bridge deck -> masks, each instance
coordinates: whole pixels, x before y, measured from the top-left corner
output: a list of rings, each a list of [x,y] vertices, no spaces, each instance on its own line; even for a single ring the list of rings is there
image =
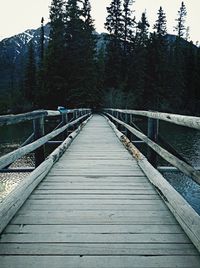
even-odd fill
[[[7,227],[1,237],[0,242],[0,268],[41,268],[45,267],[52,268],[106,268],[161,267],[165,268],[176,267],[186,267],[191,268],[200,267],[200,261],[199,254],[194,247],[144,174],[117,138],[105,119],[99,116],[94,116],[85,127],[81,133],[72,144],[69,149],[32,194]]]

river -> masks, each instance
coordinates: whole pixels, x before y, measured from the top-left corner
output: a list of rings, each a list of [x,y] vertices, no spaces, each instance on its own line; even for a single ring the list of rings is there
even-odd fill
[[[159,129],[161,135],[166,140],[177,149],[177,150],[191,165],[200,167],[200,131],[195,130],[163,122],[160,122]],[[163,172],[164,177],[168,180],[173,187],[185,198],[195,210],[200,214],[200,186],[195,183],[191,179],[180,172]],[[32,132],[32,127],[30,122],[26,122],[15,126],[1,127],[0,136],[0,156],[1,156],[19,147],[19,146]],[[0,201],[20,183],[28,174],[0,174]],[[32,153],[27,156],[15,162],[14,166],[34,166],[34,157]],[[138,122],[138,126],[142,128],[145,133],[146,131],[144,126],[144,122]],[[161,159],[159,159],[159,165],[167,166],[167,163]],[[142,145],[141,150],[144,152],[146,148]]]

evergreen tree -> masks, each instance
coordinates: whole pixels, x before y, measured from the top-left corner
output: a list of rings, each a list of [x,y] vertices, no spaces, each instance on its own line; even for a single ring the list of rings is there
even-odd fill
[[[147,19],[146,14],[147,13],[142,13],[141,20],[138,22],[137,27],[137,31],[135,39],[135,43],[133,55],[131,59],[132,59],[132,70],[130,74],[130,79],[128,87],[131,88],[134,93],[134,103],[132,104],[136,108],[140,109],[144,109],[145,101],[147,94],[148,96],[148,90],[146,93],[147,73],[147,59],[148,53],[147,48],[149,37],[149,32],[148,30],[150,26]]]
[[[148,46],[148,90],[151,97],[151,101],[147,105],[151,109],[157,110],[161,109],[166,101],[167,95],[166,85],[167,81],[167,53],[166,32],[167,34],[166,20],[166,16],[161,6],[158,12],[158,18],[154,26],[155,32],[151,34]]]
[[[106,88],[108,88],[112,90],[115,90],[120,88],[122,83],[121,75],[122,59],[122,41],[121,41],[123,29],[122,14],[121,4],[121,0],[112,0],[112,1],[110,5],[107,9],[108,15],[106,19],[105,27],[110,34],[108,37],[108,39],[106,51],[105,74],[106,74],[105,79],[105,84]]]
[[[185,35],[186,31],[185,26],[185,22],[187,13],[186,8],[184,2],[182,2],[181,5],[180,9],[178,12],[178,17],[176,20],[178,23],[176,27],[175,26],[175,30],[177,33],[177,37],[175,43],[171,46],[172,56],[170,64],[171,68],[170,69],[170,77],[169,82],[172,94],[171,95],[173,98],[173,109],[178,110],[183,109],[181,110],[185,109],[185,99],[187,95],[186,83],[186,72],[185,68],[186,66],[185,49],[183,45],[183,41],[181,40]]]
[[[194,96],[195,98],[195,111],[193,111],[193,114],[195,114],[199,116],[200,114],[200,89],[199,91],[200,85],[200,49],[199,47],[195,49],[197,50],[196,54],[196,61],[195,76],[196,80],[195,78],[195,94],[194,92],[195,96]]]
[[[64,72],[63,70],[64,62],[65,35],[64,15],[63,10],[64,4],[63,0],[52,0],[50,8],[50,38],[44,62],[44,70],[43,83],[41,93],[42,94],[38,104],[50,108],[54,108],[60,105],[66,105],[66,92],[65,90],[66,86]]]
[[[34,48],[32,40],[29,43],[28,53],[27,62],[25,69],[24,86],[24,94],[25,98],[32,107],[33,107],[35,99],[36,81],[36,68],[35,57]]]
[[[95,29],[94,24],[94,22],[91,16],[91,5],[89,0],[83,0],[83,9],[82,7],[83,20],[84,24],[83,25],[83,43],[82,41],[83,49],[83,67],[84,81],[83,79],[84,84],[82,83],[85,87],[84,92],[86,102],[85,105],[89,107],[94,107],[98,106],[98,101],[99,103],[101,98],[100,94],[101,90],[97,87],[98,74],[96,72],[96,64],[95,60],[96,56],[96,38],[94,34]]]
[[[42,16],[41,22],[40,37],[40,66],[43,65],[44,57],[44,19]]]
[[[155,24],[153,28],[154,30],[155,28],[156,35],[160,36],[159,37],[163,36],[162,37],[166,35],[167,31],[166,21],[166,17],[165,13],[162,8],[161,6],[158,12],[158,19],[157,19]]]
[[[43,88],[44,72],[44,38],[44,20],[43,16],[41,20],[40,37],[40,43],[39,47],[40,51],[39,56],[39,61],[37,73],[37,82],[35,98],[35,105],[37,109],[40,103],[41,105],[41,96]]]
[[[122,11],[121,4],[122,6],[121,0],[112,0],[112,1],[109,7],[107,7],[107,12],[108,14],[106,20],[105,27],[112,36],[116,38],[114,39],[118,39],[122,38],[122,31],[123,27],[122,18]]]
[[[106,107],[105,100],[105,84],[104,86],[105,78],[105,48],[103,47],[101,47],[97,53],[96,64],[96,74],[97,78],[96,83],[98,102],[99,105],[97,106],[104,107],[102,106]]]
[[[93,21],[91,17],[91,6],[89,1],[85,0],[81,2],[76,0],[68,0],[66,8],[66,37],[67,43],[65,51],[66,67],[67,83],[69,95],[68,101],[69,105],[74,106],[94,106],[96,101],[95,100],[95,85],[96,81],[95,66],[95,61],[94,63],[95,55],[96,43],[94,35],[93,36],[94,28]]]
[[[179,38],[181,37],[183,38],[185,36],[186,30],[185,24],[187,12],[186,7],[183,1],[181,4],[180,10],[178,12],[178,18],[176,20],[178,24],[177,25],[176,27],[175,25],[175,31],[176,31]]]
[[[135,24],[135,18],[132,17],[132,15],[133,11],[131,11],[131,7],[135,1],[131,0],[124,0],[123,6],[122,17],[123,30],[122,33],[122,39],[124,43],[124,50],[126,54],[126,52],[128,43],[132,41],[134,28]]]
[[[123,88],[121,88],[125,90],[126,93],[130,90],[126,87],[128,86],[128,82],[130,71],[130,69],[132,58],[133,45],[135,41],[134,38],[135,38],[134,34],[135,28],[135,19],[133,16],[133,12],[131,9],[134,2],[133,0],[124,0],[123,4],[122,15],[122,36],[121,38],[123,46],[121,68],[121,78],[123,86]]]
[[[147,46],[147,42],[149,37],[149,32],[148,30],[150,26],[147,19],[146,14],[147,13],[143,12],[141,18],[142,19],[138,22],[137,27],[136,39],[136,43],[143,47],[146,47]]]
[[[188,42],[186,47],[184,48],[185,66],[185,92],[183,100],[184,102],[184,109],[188,112],[190,111],[194,113],[196,112],[196,100],[198,88],[197,86],[199,78],[200,77],[198,71],[198,63],[197,58],[198,60],[198,54],[197,49],[193,43],[192,42]]]

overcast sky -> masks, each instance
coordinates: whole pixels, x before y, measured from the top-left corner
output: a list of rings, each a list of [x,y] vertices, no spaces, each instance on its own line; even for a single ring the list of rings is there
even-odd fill
[[[27,29],[38,28],[40,25],[41,16],[45,17],[45,22],[47,22],[49,17],[49,6],[52,0],[0,0],[0,40],[7,37],[20,33]],[[173,34],[173,28],[176,22],[177,14],[181,4],[181,0],[136,0],[133,8],[135,11],[135,15],[138,20],[141,16],[141,13],[146,10],[147,15],[149,22],[152,27],[157,17],[157,11],[161,5],[166,13],[168,24],[168,32]],[[190,35],[191,39],[195,42],[200,40],[200,32],[198,28],[200,24],[200,0],[185,0],[184,2],[186,6],[188,14],[187,17],[187,24],[190,28]],[[104,25],[106,14],[106,7],[110,4],[111,0],[91,0],[92,8],[92,14],[95,21],[96,30],[100,32],[106,31],[104,29]]]

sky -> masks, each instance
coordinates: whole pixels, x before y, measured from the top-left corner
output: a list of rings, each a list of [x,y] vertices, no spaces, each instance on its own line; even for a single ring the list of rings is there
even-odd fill
[[[49,7],[52,0],[0,0],[0,40],[7,37],[20,33],[28,29],[34,29],[39,28],[40,24],[41,17],[45,17],[45,22],[49,22]],[[181,4],[181,0],[136,0],[133,6],[134,14],[137,20],[139,20],[141,16],[142,12],[146,11],[147,17],[149,22],[151,26],[154,24],[157,17],[157,13],[160,6],[162,6],[166,14],[167,18],[167,24],[168,32],[173,34],[173,28],[176,24],[175,19],[177,18],[177,14]],[[190,26],[190,37],[193,42],[200,41],[200,32],[198,28],[200,24],[200,0],[184,0],[187,10],[187,19],[186,26]],[[92,15],[95,20],[95,24],[97,32],[105,32],[104,25],[105,20],[106,16],[106,6],[109,6],[111,0],[90,0],[92,7]]]

